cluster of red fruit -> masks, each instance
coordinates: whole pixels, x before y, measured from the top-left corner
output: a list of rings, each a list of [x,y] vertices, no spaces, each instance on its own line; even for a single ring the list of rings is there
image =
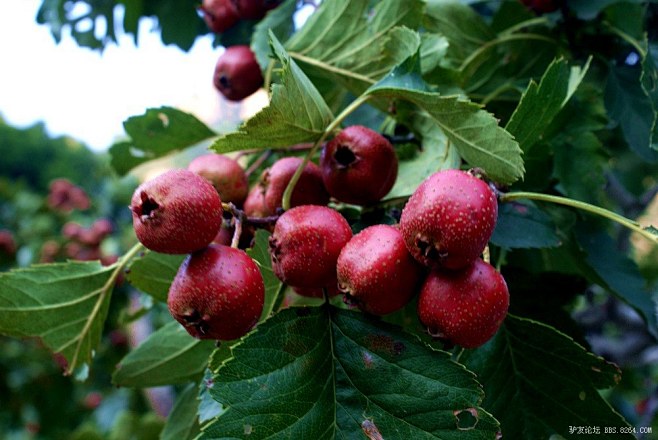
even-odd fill
[[[49,240],[43,243],[41,248],[40,263],[52,263],[62,256],[66,258],[82,261],[100,260],[105,265],[111,264],[117,259],[117,255],[104,255],[101,249],[101,243],[113,232],[113,226],[110,220],[105,218],[101,218],[94,221],[89,227],[85,227],[74,221],[70,221],[64,224],[60,233],[64,239],[63,243],[56,240]]]
[[[393,146],[385,137],[365,127],[351,125],[323,147],[319,165],[307,163],[291,195],[289,209],[279,215],[284,192],[303,160],[296,157],[282,158],[264,171],[252,189],[248,190],[247,179],[240,165],[227,157],[213,154],[199,157],[185,169],[171,170],[139,186],[132,198],[133,225],[138,239],[149,249],[163,253],[190,254],[181,265],[169,291],[168,306],[173,316],[195,337],[224,340],[241,337],[255,325],[262,312],[264,297],[263,281],[257,266],[245,252],[227,245],[232,240],[220,239],[224,221],[222,201],[231,203],[231,214],[240,213],[247,224],[267,227],[272,231],[269,247],[273,270],[277,277],[302,295],[319,296],[343,292],[346,298],[366,313],[384,315],[401,309],[419,292],[418,313],[421,322],[435,335],[465,347],[477,347],[492,337],[508,312],[509,296],[504,279],[492,266],[480,259],[494,228],[497,217],[497,199],[489,184],[471,174],[456,170],[441,171],[431,176],[419,186],[403,209],[399,226],[377,225],[366,228],[354,236],[347,220],[336,210],[326,206],[330,199],[345,203],[367,206],[375,204],[389,192],[397,177],[398,163]],[[255,221],[260,217],[272,218],[272,223]]]
[[[90,199],[83,189],[75,185],[67,179],[62,178],[51,181],[49,188],[49,193],[47,197],[47,203],[50,208],[57,211],[66,212],[70,212],[74,210],[84,210],[90,208]]]
[[[254,54],[247,45],[236,45],[227,47],[216,63],[213,79],[214,86],[230,101],[239,101],[256,92],[263,84],[262,73]],[[241,20],[261,20],[267,12],[280,4],[280,0],[204,0],[200,8],[204,19],[210,30],[215,33],[223,33],[232,28]]]

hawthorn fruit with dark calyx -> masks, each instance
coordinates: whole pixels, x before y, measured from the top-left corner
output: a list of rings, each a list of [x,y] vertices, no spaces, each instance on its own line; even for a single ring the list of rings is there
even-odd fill
[[[158,252],[172,254],[187,254],[203,248],[213,241],[222,223],[222,206],[220,197],[214,187],[204,178],[186,169],[175,169],[166,172],[140,185],[133,194],[130,208],[132,212],[133,226],[138,239],[148,249]]]
[[[230,340],[236,339],[248,333],[257,323],[264,305],[264,283],[258,267],[255,263],[244,251],[221,245],[212,245],[188,256],[181,265],[169,290],[167,303],[170,313],[193,337],[201,339]]]
[[[352,236],[351,228],[343,216],[333,209],[324,206],[310,205],[305,205],[290,209],[281,215],[277,221],[269,241],[270,252],[273,270],[277,277],[286,284],[300,288],[321,288],[330,284],[336,279],[336,263],[341,250]]]
[[[452,169],[434,173],[421,183],[409,199],[402,211],[400,222],[400,230],[410,252],[419,262],[429,267],[439,267],[456,270],[468,266],[482,254],[493,232],[497,219],[498,209],[496,195],[486,182],[467,172]]]
[[[303,159],[296,157],[287,157],[278,160],[269,168],[263,171],[256,188],[251,190],[255,193],[249,207],[245,206],[245,211],[250,215],[258,211],[259,206],[259,190],[262,195],[262,216],[268,216],[276,214],[278,208],[282,207],[282,201],[285,190]],[[291,195],[290,202],[291,207],[306,205],[326,205],[329,201],[329,195],[324,186],[319,167],[312,162],[308,162],[299,178]]]
[[[338,135],[325,145],[322,151],[320,163],[324,183],[330,195],[340,201],[360,205],[367,205],[375,203],[385,196],[392,188],[396,180],[398,168],[398,161],[392,144],[380,134],[366,127],[355,125],[343,129]]]
[[[361,310],[374,315],[383,315],[391,313],[404,307],[417,292],[423,275],[423,267],[409,254],[399,230],[395,227],[381,224],[368,227],[357,234],[344,246],[337,261],[337,273],[339,289],[346,293],[348,301],[355,303]]]
[[[233,203],[240,206],[246,198],[249,190],[247,177],[243,169],[238,162],[226,156],[219,154],[210,153],[197,157],[190,162],[188,166],[189,170],[207,179],[215,188],[219,194],[223,203]]]
[[[460,271],[433,270],[427,277],[421,289],[417,307],[419,319],[432,335],[466,348],[476,348],[487,342],[496,333],[507,314],[509,303],[509,293],[504,277],[489,264],[479,259],[471,265]]]
[[[213,83],[216,89],[227,99],[233,101],[239,101],[255,93],[262,85],[264,80],[258,63],[254,54],[248,46],[244,45],[235,45],[227,48],[217,61],[214,72]]]
[[[232,0],[203,0],[203,1],[199,9],[201,10],[204,20],[210,30],[215,33],[222,33],[234,26],[238,22],[240,18]]]
[[[256,20],[263,18],[268,11],[278,6],[281,2],[281,0],[230,0],[232,3],[239,17],[243,19]]]

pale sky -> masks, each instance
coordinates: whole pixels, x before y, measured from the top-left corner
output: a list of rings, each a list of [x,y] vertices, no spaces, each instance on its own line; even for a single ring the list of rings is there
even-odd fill
[[[124,134],[122,124],[127,117],[144,113],[147,108],[170,105],[192,113],[208,124],[217,118],[220,97],[211,84],[215,62],[223,49],[213,48],[209,36],[197,40],[191,51],[186,53],[174,46],[163,46],[158,33],[149,32],[153,23],[141,22],[139,46],[135,46],[130,36],[121,36],[119,45],[108,45],[103,53],[78,47],[70,36],[65,35],[59,45],[55,44],[48,27],[36,24],[35,17],[42,0],[24,0],[16,1],[0,0],[0,114],[9,124],[24,127],[43,120],[51,135],[70,135],[96,150],[106,150],[116,137]]]

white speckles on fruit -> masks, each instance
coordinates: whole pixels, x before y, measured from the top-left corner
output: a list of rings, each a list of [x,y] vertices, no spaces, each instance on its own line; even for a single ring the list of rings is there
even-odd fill
[[[418,302],[418,315],[420,320],[432,333],[441,334],[441,337],[466,348],[474,348],[483,344],[495,334],[507,314],[509,303],[509,295],[504,278],[491,265],[479,259],[470,266],[459,271],[434,270],[429,274],[422,287]]]
[[[278,278],[290,285],[302,288],[315,288],[327,286],[336,279],[336,261],[341,250],[353,235],[346,220],[336,211],[328,207],[313,205],[304,205],[293,208],[286,212],[278,219],[270,240],[270,247],[273,269]]]
[[[400,229],[410,252],[419,262],[430,267],[442,267],[450,269],[459,269],[467,266],[481,254],[493,232],[497,218],[497,202],[494,193],[485,182],[465,172],[457,170],[445,170],[432,175],[423,182],[412,195],[403,210],[400,222]]]

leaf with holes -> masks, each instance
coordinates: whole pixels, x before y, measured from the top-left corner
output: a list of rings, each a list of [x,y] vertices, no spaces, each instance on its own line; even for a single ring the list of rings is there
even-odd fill
[[[111,147],[112,164],[117,173],[124,174],[134,167],[143,163],[199,143],[216,135],[217,134],[194,116],[177,109],[169,107],[149,108],[144,115],[130,117],[124,123],[124,127],[131,140],[118,143]]]
[[[120,268],[117,264],[106,267],[97,262],[71,262],[49,265],[39,265],[0,274],[0,334],[18,337],[37,337],[63,361],[66,374],[79,373],[84,374],[85,367],[91,362],[93,354],[100,340],[109,305],[111,293]]]
[[[251,336],[232,349],[232,357],[215,370],[210,394],[225,407],[221,416],[202,427],[202,439],[227,438],[311,438],[316,439],[373,437],[377,434],[384,438],[415,438],[495,439],[499,424],[479,404],[483,396],[479,385],[472,374],[451,360],[448,353],[431,350],[417,339],[393,326],[358,313],[325,306],[318,308],[296,308],[283,311],[262,324]]]
[[[597,390],[612,387],[621,380],[619,368],[588,352],[569,337],[546,325],[530,320],[508,316],[502,327],[490,342],[476,350],[467,350],[462,354],[461,361],[478,375],[484,386],[485,392],[484,408],[500,420],[503,435],[507,438],[518,439],[546,439],[556,435],[571,439],[570,426],[609,426],[626,427],[626,423],[599,394]],[[635,438],[629,434],[617,436],[613,438]]]

